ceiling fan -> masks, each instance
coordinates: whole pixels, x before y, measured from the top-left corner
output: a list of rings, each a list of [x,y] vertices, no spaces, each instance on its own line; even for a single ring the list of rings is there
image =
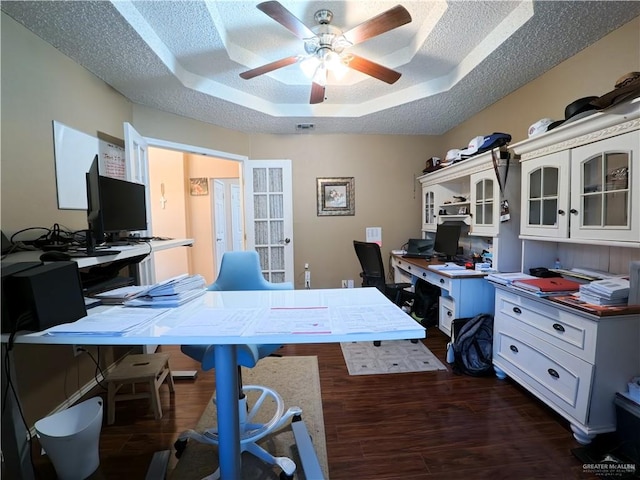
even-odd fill
[[[250,79],[289,65],[300,62],[302,69],[312,80],[310,104],[320,103],[324,100],[325,88],[328,72],[338,77],[350,68],[390,84],[394,83],[400,78],[401,74],[384,66],[354,54],[343,53],[345,49],[408,23],[412,20],[408,11],[403,6],[398,5],[376,16],[345,32],[330,24],[334,14],[329,10],[323,9],[316,12],[314,18],[318,24],[310,29],[277,1],[268,1],[258,4],[257,8],[286,28],[303,41],[307,55],[296,55],[284,58],[241,73],[240,78]]]

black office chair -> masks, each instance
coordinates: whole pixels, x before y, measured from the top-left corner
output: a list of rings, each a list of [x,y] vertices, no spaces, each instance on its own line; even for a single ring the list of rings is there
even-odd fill
[[[415,294],[405,288],[412,287],[412,283],[387,283],[385,273],[384,265],[379,245],[372,242],[363,242],[354,240],[353,242],[355,251],[361,265],[362,271],[360,275],[362,279],[362,287],[376,287],[388,298],[397,305],[401,307],[407,302],[413,301]],[[380,346],[380,341],[375,341],[374,346]]]

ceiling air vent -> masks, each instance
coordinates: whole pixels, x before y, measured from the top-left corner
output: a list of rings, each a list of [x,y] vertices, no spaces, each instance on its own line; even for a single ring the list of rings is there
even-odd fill
[[[296,130],[299,132],[304,132],[313,131],[315,127],[315,125],[311,123],[301,123],[296,125]]]

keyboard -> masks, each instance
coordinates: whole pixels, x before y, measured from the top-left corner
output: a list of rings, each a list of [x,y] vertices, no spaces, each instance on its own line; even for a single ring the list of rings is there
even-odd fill
[[[402,258],[425,259],[425,260],[431,258],[431,256],[430,255],[414,254],[407,253],[403,255],[402,254]]]
[[[119,250],[97,250],[91,253],[82,251],[68,252],[70,258],[85,258],[98,257],[116,255],[122,252]]]

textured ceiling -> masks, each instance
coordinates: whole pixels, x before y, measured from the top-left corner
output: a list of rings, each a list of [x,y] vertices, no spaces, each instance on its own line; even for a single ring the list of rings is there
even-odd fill
[[[255,7],[259,2],[235,1],[1,1],[0,9],[136,103],[242,132],[295,133],[297,124],[312,123],[316,133],[442,134],[640,14],[640,1],[407,1],[400,3],[410,12],[412,22],[351,47],[348,51],[402,73],[401,79],[391,85],[351,69],[342,81],[329,80],[323,104],[309,105],[311,83],[296,63],[250,80],[239,78],[239,73],[285,57],[305,54],[303,41]],[[334,15],[331,25],[345,31],[397,5],[399,1],[279,1],[283,6],[310,28],[315,26],[314,12],[328,7]]]

